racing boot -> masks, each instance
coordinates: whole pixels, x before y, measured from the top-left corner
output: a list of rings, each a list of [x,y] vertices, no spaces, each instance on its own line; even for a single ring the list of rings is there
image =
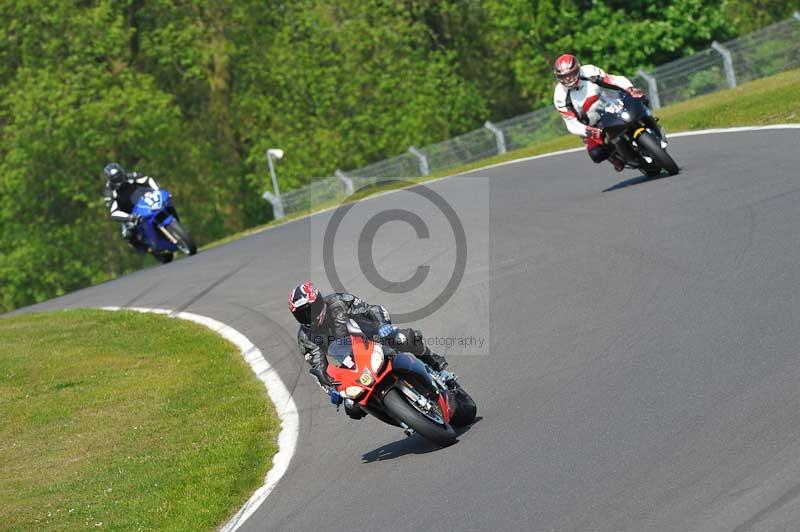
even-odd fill
[[[613,166],[616,172],[621,172],[623,171],[625,167],[625,163],[615,155],[609,156],[609,160]]]
[[[134,248],[138,252],[142,253],[146,253],[149,251],[149,247],[138,239],[133,239],[135,240],[130,240],[129,242]]]
[[[433,353],[426,345],[424,352],[420,355],[417,356],[417,358],[437,372],[442,371],[448,364],[444,357],[440,355]]]
[[[122,223],[122,236],[138,253],[147,253],[148,249],[148,246],[140,240],[135,229],[137,223],[128,222]]]
[[[447,370],[441,370],[439,373],[440,378],[444,381],[446,387],[451,390],[455,390],[456,388],[460,388],[460,385],[458,385],[457,380],[458,377],[453,373]]]

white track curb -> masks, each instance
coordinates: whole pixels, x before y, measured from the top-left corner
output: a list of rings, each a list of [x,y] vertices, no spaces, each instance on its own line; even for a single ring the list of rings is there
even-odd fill
[[[286,472],[296,449],[299,427],[298,411],[290,393],[275,371],[266,360],[259,349],[242,334],[228,325],[208,317],[186,312],[176,312],[166,309],[101,307],[105,310],[129,310],[162,314],[199,323],[216,332],[236,345],[258,378],[263,382],[281,420],[281,431],[278,437],[279,449],[273,459],[273,466],[267,475],[263,486],[258,489],[232,519],[221,528],[221,532],[233,532],[253,514],[269,495]],[[668,134],[668,138],[674,138],[710,134],[732,133],[762,130],[800,129],[800,124],[777,124],[775,125],[720,128],[691,131]],[[586,148],[581,147],[505,161],[470,170],[461,174],[445,176],[420,183],[425,185],[462,175],[502,166],[581,151]],[[266,227],[243,236],[250,236],[289,223],[335,209],[332,207],[272,226]],[[398,192],[398,190],[391,190],[365,198],[371,199]]]
[[[101,307],[110,311],[125,310],[161,314],[194,322],[205,326],[237,346],[259,380],[263,382],[281,420],[281,431],[278,437],[278,451],[273,458],[272,467],[266,476],[264,485],[257,489],[241,509],[220,530],[224,532],[233,532],[246,521],[258,508],[272,491],[287,470],[295,451],[298,437],[299,425],[298,411],[289,391],[276,372],[265,359],[259,349],[245,336],[230,326],[208,317],[188,312],[176,312],[165,309],[141,308]]]

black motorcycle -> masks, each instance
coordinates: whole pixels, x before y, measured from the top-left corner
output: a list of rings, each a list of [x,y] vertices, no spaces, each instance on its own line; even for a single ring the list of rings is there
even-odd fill
[[[640,170],[645,176],[652,177],[660,175],[663,169],[670,175],[678,174],[679,170],[678,165],[667,152],[667,140],[657,123],[657,119],[652,114],[646,103],[646,99],[634,97],[623,90],[606,90],[601,93],[599,106],[601,115],[595,127],[602,128],[605,142],[614,148],[613,156],[622,160],[626,167]]]

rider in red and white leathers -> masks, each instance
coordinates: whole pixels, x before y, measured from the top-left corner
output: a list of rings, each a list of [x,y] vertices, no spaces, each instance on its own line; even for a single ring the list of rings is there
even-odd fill
[[[554,66],[554,73],[558,82],[554,92],[554,105],[561,115],[569,131],[574,134],[583,137],[590,157],[597,164],[608,158],[618,172],[624,170],[624,162],[615,156],[611,156],[613,148],[604,143],[601,129],[594,127],[600,117],[599,108],[599,97],[604,88],[616,88],[623,89],[635,97],[644,97],[643,91],[634,87],[629,79],[620,75],[610,75],[594,65],[581,65],[577,58],[569,54],[564,54],[557,59]]]

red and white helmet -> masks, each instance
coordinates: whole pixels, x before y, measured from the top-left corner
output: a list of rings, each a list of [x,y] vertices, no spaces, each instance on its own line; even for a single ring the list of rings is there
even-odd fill
[[[576,88],[580,81],[580,62],[574,55],[568,54],[563,54],[556,59],[553,71],[558,82],[568,88]]]
[[[289,310],[300,324],[320,326],[325,316],[325,303],[321,292],[316,288],[312,282],[305,282],[290,291],[288,304]]]

